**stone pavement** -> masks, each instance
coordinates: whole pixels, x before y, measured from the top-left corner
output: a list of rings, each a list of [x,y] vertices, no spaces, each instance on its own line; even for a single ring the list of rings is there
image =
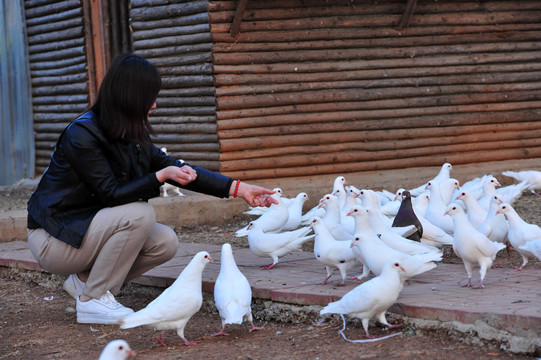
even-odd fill
[[[475,324],[479,320],[496,329],[507,331],[517,336],[522,336],[527,333],[541,337],[541,265],[530,265],[520,272],[501,268],[489,269],[485,281],[486,288],[482,289],[462,288],[459,284],[464,282],[466,275],[463,265],[445,264],[440,263],[435,269],[408,280],[397,302],[389,311],[412,318],[448,322],[457,321],[464,324]],[[270,259],[254,256],[248,248],[233,248],[237,264],[252,286],[254,298],[296,305],[325,305],[340,298],[360,283],[347,280],[345,286],[337,286],[340,279],[337,270],[326,285],[318,285],[326,276],[325,268],[315,258],[312,252],[298,251],[284,257],[274,269],[268,270],[261,269]],[[207,250],[215,261],[206,267],[203,276],[203,291],[212,293],[219,269],[221,247],[216,245],[196,244],[180,244],[176,257],[164,264],[146,273],[135,281],[140,284],[161,287],[166,287],[172,283],[197,251]],[[24,241],[0,242],[0,266],[7,266],[30,270],[41,271]],[[361,266],[357,266],[348,275],[358,275],[362,270]],[[473,284],[478,282],[478,272],[474,270]]]

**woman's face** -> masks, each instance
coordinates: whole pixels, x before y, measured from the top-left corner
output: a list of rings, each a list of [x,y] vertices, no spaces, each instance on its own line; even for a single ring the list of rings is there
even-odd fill
[[[150,115],[151,111],[156,108],[156,103],[155,101],[148,112],[148,115]]]

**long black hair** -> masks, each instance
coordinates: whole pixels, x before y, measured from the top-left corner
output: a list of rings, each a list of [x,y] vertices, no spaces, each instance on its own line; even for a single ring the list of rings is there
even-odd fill
[[[149,134],[155,134],[148,120],[148,113],[154,103],[161,88],[162,83],[160,75],[156,67],[146,60],[134,54],[128,53],[117,56],[110,66],[100,86],[97,99],[91,108],[97,116],[100,127],[105,133],[108,138],[113,140],[122,139],[141,144],[149,143]]]

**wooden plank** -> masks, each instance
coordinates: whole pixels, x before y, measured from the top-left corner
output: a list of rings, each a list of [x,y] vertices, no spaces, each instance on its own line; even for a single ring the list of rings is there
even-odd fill
[[[515,139],[523,137],[525,133],[530,136],[529,132],[532,130],[540,131],[541,127],[540,122],[524,122],[520,123],[489,124],[490,131],[486,131],[488,125],[474,125],[465,127],[422,129],[413,129],[409,130],[395,129],[391,133],[387,132],[387,137],[378,136],[378,129],[369,133],[376,138],[384,138],[386,143],[405,142],[406,146],[408,142],[414,142],[419,146],[430,146],[440,144],[442,138],[449,136],[452,138],[459,136],[475,136],[477,141],[481,129],[485,129],[486,133],[493,132],[492,136],[501,139]],[[270,148],[244,150],[232,152],[222,152],[219,159],[224,162],[267,157],[284,156],[294,154],[311,154],[323,152],[338,152],[354,150],[369,150],[376,151],[388,145],[378,142],[370,142],[355,141],[353,142],[328,143],[324,147],[316,144],[289,146]]]
[[[446,150],[439,152],[424,156],[416,156],[411,158],[397,157],[391,159],[377,160],[376,161],[370,160],[358,162],[344,163],[316,164],[307,164],[303,166],[291,167],[283,167],[281,166],[269,169],[259,169],[256,162],[249,170],[237,171],[222,171],[223,174],[234,178],[248,180],[266,179],[303,176],[333,174],[344,174],[368,171],[393,170],[411,167],[441,166],[441,162],[448,162],[457,165],[487,162],[493,161],[541,157],[541,146],[529,148],[520,148],[497,150],[486,150],[480,151],[476,150],[469,152],[462,151],[451,153]]]
[[[232,38],[236,38],[239,34],[242,21],[246,7],[247,3],[247,0],[237,0],[237,4],[235,12],[231,26],[230,33],[229,33]]]
[[[398,29],[403,29],[408,27],[409,25],[410,20],[416,5],[417,4],[417,0],[407,0],[406,8],[404,13],[402,16],[398,25]]]
[[[494,124],[520,120],[521,121],[538,121],[541,115],[541,109],[534,109],[530,110],[508,111],[493,113],[451,114],[443,114],[432,120],[436,116],[419,117],[394,121],[374,120],[373,126],[380,129],[419,128],[434,126],[461,126],[479,124]],[[336,132],[297,134],[274,136],[261,136],[226,139],[220,139],[220,148],[222,152],[245,150],[252,149],[311,144],[326,144],[336,142],[337,137],[342,142],[364,141],[370,135],[370,131],[360,131],[370,124],[368,122],[362,124],[362,128],[360,128],[356,131]],[[388,123],[384,125],[381,123]]]

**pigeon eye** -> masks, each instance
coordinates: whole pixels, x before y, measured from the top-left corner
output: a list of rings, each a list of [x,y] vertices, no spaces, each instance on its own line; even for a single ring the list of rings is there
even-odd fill
[[[123,346],[119,346],[119,350],[123,350]]]
[[[395,263],[394,266],[399,267],[399,263]]]

